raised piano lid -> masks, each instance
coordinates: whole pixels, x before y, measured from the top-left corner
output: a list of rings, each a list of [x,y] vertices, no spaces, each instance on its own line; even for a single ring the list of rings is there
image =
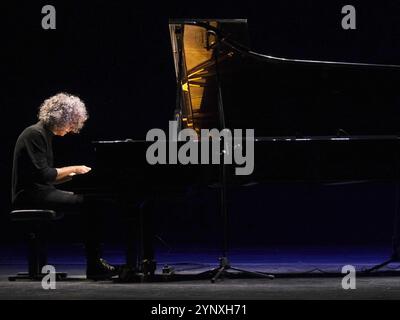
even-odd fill
[[[177,95],[179,99],[177,103],[176,117],[182,121],[182,126],[196,129],[197,131],[201,128],[214,128],[219,127],[219,118],[216,98],[215,67],[215,52],[216,37],[214,33],[207,29],[196,24],[205,24],[224,31],[230,34],[232,38],[243,43],[248,43],[247,19],[176,19],[170,21],[169,26],[177,80],[180,91]]]
[[[176,117],[180,119],[183,127],[192,127],[198,131],[203,128],[221,128],[217,87],[218,79],[221,87],[225,127],[232,129],[237,128],[254,128],[256,136],[278,137],[283,136],[301,137],[326,136],[376,136],[398,136],[400,129],[400,67],[396,65],[388,65],[289,59],[252,52],[249,48],[247,21],[243,19],[226,20],[210,19],[170,20],[170,30],[178,87]],[[217,60],[216,53],[217,34],[221,40]]]

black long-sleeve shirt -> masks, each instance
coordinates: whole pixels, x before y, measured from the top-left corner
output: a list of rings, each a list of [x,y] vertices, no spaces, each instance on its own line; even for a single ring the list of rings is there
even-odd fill
[[[14,203],[21,194],[25,192],[30,193],[34,193],[40,191],[49,191],[55,189],[53,184],[57,176],[57,171],[53,166],[53,158],[52,141],[54,134],[40,121],[34,125],[28,127],[21,133],[16,142],[14,153],[12,179],[12,202]]]

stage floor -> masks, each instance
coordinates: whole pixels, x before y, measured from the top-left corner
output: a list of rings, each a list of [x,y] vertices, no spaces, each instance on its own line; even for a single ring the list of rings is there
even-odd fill
[[[85,279],[85,269],[83,249],[80,245],[57,245],[49,248],[49,263],[55,266],[57,271],[69,273],[69,280],[56,282],[56,290],[44,290],[39,282],[19,281],[10,283],[7,277],[25,269],[24,249],[20,246],[0,246],[0,299],[101,299],[180,300],[249,299],[253,300],[266,299],[400,299],[400,279],[396,272],[400,272],[400,264],[393,264],[372,275],[362,274],[363,270],[385,260],[390,254],[390,248],[365,246],[318,247],[306,246],[299,247],[287,246],[279,246],[268,248],[234,248],[229,251],[229,258],[232,266],[250,271],[257,271],[277,275],[274,280],[245,277],[240,277],[232,271],[230,277],[212,284],[207,276],[200,276],[205,271],[210,270],[218,266],[219,251],[212,248],[196,248],[184,247],[171,251],[161,250],[157,251],[157,274],[161,274],[162,268],[167,265],[174,268],[176,276],[149,282],[121,283],[114,281],[89,281]],[[357,269],[356,290],[343,290],[342,285],[342,277],[341,270],[344,265],[352,265]],[[105,247],[105,257],[110,263],[124,264],[124,252],[117,246]]]

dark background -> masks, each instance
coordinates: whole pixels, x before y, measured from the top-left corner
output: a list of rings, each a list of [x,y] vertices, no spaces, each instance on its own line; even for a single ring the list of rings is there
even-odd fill
[[[165,129],[173,114],[175,99],[175,77],[168,25],[168,18],[247,18],[252,49],[267,54],[290,58],[400,64],[400,3],[396,1],[379,2],[355,1],[303,1],[244,1],[236,3],[229,1],[142,2],[104,1],[89,2],[79,1],[19,1],[0,5],[0,62],[0,108],[1,112],[0,207],[1,216],[0,237],[3,242],[11,239],[12,233],[7,218],[10,202],[10,187],[13,144],[23,128],[35,122],[38,107],[44,99],[60,91],[65,91],[80,96],[86,103],[91,117],[80,135],[55,140],[56,161],[58,166],[73,164],[90,164],[93,153],[90,141],[105,139],[144,139],[148,130],[157,127]],[[390,243],[392,219],[394,207],[394,185],[387,183],[329,187],[285,184],[254,187],[244,191],[232,190],[230,200],[231,240],[238,245],[246,243],[257,245],[276,243],[298,244],[305,242],[313,244],[358,243]],[[201,244],[219,237],[215,192],[208,191],[199,196],[190,198],[182,205],[174,204],[160,205],[162,228],[161,232],[167,240]],[[347,4],[355,5],[357,12],[357,30],[344,31],[341,27],[341,7]],[[57,12],[57,30],[43,30],[41,26],[41,7],[46,4],[55,5]],[[118,238],[119,229],[109,227],[110,239]],[[67,224],[62,227],[68,233]]]

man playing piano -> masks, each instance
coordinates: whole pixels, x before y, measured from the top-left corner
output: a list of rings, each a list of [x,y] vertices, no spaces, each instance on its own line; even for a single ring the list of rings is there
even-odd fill
[[[88,114],[84,102],[77,97],[63,92],[46,99],[40,107],[38,115],[38,122],[26,128],[20,135],[17,140],[14,151],[12,178],[12,203],[14,208],[49,209],[68,211],[78,211],[82,217],[85,228],[85,243],[87,263],[87,279],[105,279],[114,275],[116,271],[115,267],[107,263],[101,256],[99,230],[99,219],[95,216],[96,212],[95,208],[96,202],[87,197],[58,189],[54,185],[71,180],[72,176],[86,174],[92,169],[83,165],[78,165],[59,168],[54,168],[53,161],[52,140],[54,136],[63,136],[70,132],[78,133],[88,118]]]

